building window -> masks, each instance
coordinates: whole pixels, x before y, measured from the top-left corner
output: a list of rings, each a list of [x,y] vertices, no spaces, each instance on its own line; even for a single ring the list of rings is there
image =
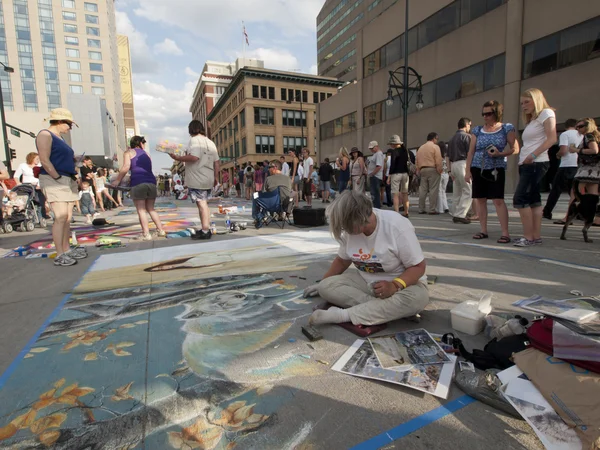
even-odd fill
[[[90,51],[88,52],[90,60],[102,60],[102,56],[101,52],[94,51]]]
[[[267,86],[260,86],[260,98],[265,99],[267,99]]]
[[[63,20],[67,20],[76,21],[76,13],[74,12],[63,11],[62,14]]]
[[[83,94],[83,87],[78,85],[70,85],[69,88],[71,93],[78,94]]]
[[[87,42],[88,43],[88,47],[93,48],[101,48],[101,42],[100,40],[92,39],[88,39]]]
[[[275,88],[273,87],[269,87],[268,90],[268,98],[272,100],[275,100]]]
[[[105,88],[103,87],[99,87],[93,86],[92,89],[92,94],[100,96],[104,96],[105,94]]]
[[[306,111],[284,110],[282,112],[283,122],[283,126],[287,126],[306,127],[307,122],[306,121]]]
[[[85,16],[86,22],[86,23],[95,24],[99,24],[99,20],[98,16],[86,14]]]
[[[383,106],[384,102],[380,102],[378,103],[364,108],[364,121],[365,127],[374,125],[381,122],[385,120],[384,115],[384,111]]]
[[[255,138],[256,148],[256,154],[269,154],[267,153],[275,154],[275,136],[261,136],[257,135]]]
[[[247,154],[247,150],[246,139],[244,136],[241,141],[242,153],[242,155],[246,155]]]
[[[287,99],[287,89],[285,88],[281,88],[281,99],[282,101],[286,101]]]
[[[103,72],[103,68],[102,64],[96,63],[89,63],[90,72],[91,71]]]
[[[69,81],[76,82],[82,82],[83,80],[82,75],[78,73],[69,73]]]
[[[466,24],[473,20],[474,20],[483,15],[487,12],[486,4],[486,0],[461,0],[461,26]]]
[[[260,108],[254,107],[254,123],[258,125],[274,125],[274,109],[270,108]]]
[[[62,0],[62,6],[65,8],[70,8],[74,9],[75,7],[75,1],[73,0]]]
[[[76,25],[68,24],[63,24],[63,28],[65,33],[74,33],[76,34],[78,32],[77,27]]]
[[[90,78],[91,78],[91,82],[97,84],[104,84],[104,76],[100,75],[91,75]]]
[[[525,45],[523,59],[523,79],[531,77],[590,60],[600,56],[600,18],[598,17],[574,26]]]
[[[225,91],[225,87],[223,86],[215,86],[215,94],[220,95],[222,95]]]
[[[384,48],[377,50],[364,58],[363,63],[363,77],[367,77],[371,75],[382,68],[382,52],[386,49]]]
[[[299,154],[303,148],[307,147],[307,138],[295,137],[287,137],[283,136],[283,150],[286,154],[290,151],[294,151]]]
[[[320,100],[321,102],[325,100],[325,99],[329,97],[326,97],[326,93],[322,92],[320,94]]]
[[[65,44],[70,45],[79,45],[79,41],[78,37],[69,36],[65,36],[64,41],[65,39]]]
[[[319,93],[317,92],[313,92],[313,103],[319,103]]]
[[[252,94],[253,98],[259,98],[259,86],[255,85],[253,85],[252,88]]]
[[[80,62],[76,61],[67,61],[67,65],[68,69],[75,70],[81,70],[81,67]]]
[[[484,62],[484,90],[489,90],[503,85],[505,77],[505,55],[503,54],[493,58],[492,58]]]
[[[245,119],[245,109],[242,109],[240,112],[239,117],[240,115],[240,127],[243,128],[244,128],[246,124]]]
[[[96,36],[100,36],[100,32],[99,28],[93,27],[86,27],[86,31],[87,35]]]
[[[80,56],[79,50],[78,49],[66,48],[66,56],[68,57],[79,58]]]
[[[84,8],[86,11],[93,12],[98,12],[98,5],[94,3],[90,3],[86,2],[84,4]]]

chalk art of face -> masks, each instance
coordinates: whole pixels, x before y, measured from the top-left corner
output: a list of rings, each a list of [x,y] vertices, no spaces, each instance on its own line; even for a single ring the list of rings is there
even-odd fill
[[[291,326],[296,318],[308,314],[305,300],[301,300],[301,291],[283,291],[272,286],[258,290],[231,290],[212,293],[186,306],[186,311],[177,318],[185,322],[183,329],[186,335],[183,345],[183,353],[188,365],[197,375],[240,382],[249,382],[256,379],[249,376],[249,371],[266,363],[264,358],[271,357],[274,350],[271,344],[281,337]]]

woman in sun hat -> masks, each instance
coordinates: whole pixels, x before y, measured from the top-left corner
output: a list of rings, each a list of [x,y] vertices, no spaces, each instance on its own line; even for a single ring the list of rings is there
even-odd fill
[[[77,260],[87,257],[87,251],[82,247],[70,248],[70,226],[73,208],[79,198],[76,174],[74,150],[62,139],[61,135],[69,133],[75,123],[71,112],[63,108],[58,108],[51,111],[49,119],[50,126],[46,129],[40,131],[36,138],[36,143],[42,167],[39,176],[40,186],[54,214],[52,233],[57,255],[53,263],[58,266],[70,266],[76,264]]]

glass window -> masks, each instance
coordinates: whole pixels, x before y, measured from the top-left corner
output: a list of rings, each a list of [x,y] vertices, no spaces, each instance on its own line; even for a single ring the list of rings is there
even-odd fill
[[[86,2],[84,4],[84,9],[87,11],[94,12],[98,12],[98,5],[94,3],[90,3]]]
[[[402,105],[398,97],[399,96],[394,96],[394,103],[390,106],[388,106],[386,102],[385,105],[385,114],[386,120],[388,120],[396,118],[401,116],[402,114]]]
[[[441,78],[436,81],[436,104],[439,105],[460,98],[460,90],[462,83],[461,72],[457,72]]]
[[[458,98],[462,98],[482,92],[484,84],[483,64],[477,64],[461,71],[461,85],[459,89]]]
[[[76,82],[82,82],[83,80],[82,75],[78,73],[69,73],[69,81]]]
[[[487,90],[504,85],[505,75],[505,55],[503,54],[488,60],[484,64],[484,90]]]
[[[76,19],[76,14],[75,12],[63,11],[62,14],[63,20],[70,20],[75,21]]]
[[[322,92],[320,94],[320,101],[324,101],[326,98],[326,93]]]
[[[62,0],[62,6],[65,8],[75,8],[75,1],[73,0]]]
[[[319,93],[317,92],[313,92],[313,103],[319,103]]]
[[[260,108],[254,107],[254,114],[255,124],[264,125],[274,125],[274,109],[270,108]]]
[[[17,33],[17,38],[20,40],[31,40],[31,38],[30,31],[26,30],[17,30],[16,35]]]
[[[98,63],[89,63],[90,72],[91,71],[103,72],[103,68],[102,64]]]
[[[93,83],[99,84],[103,84],[104,82],[104,76],[100,75],[92,75],[90,76],[92,84]]]
[[[437,17],[439,13],[438,13],[421,22],[417,27],[418,31],[418,48],[421,48],[436,40],[438,31],[438,23]]]
[[[100,36],[100,32],[99,28],[93,27],[86,27],[86,31],[87,35],[98,36]]]
[[[302,102],[307,103],[308,101],[308,91],[304,90],[302,92]]]
[[[435,101],[436,101],[435,95],[436,95],[436,81],[423,85],[422,96],[424,107],[423,109],[434,107],[436,105]],[[415,107],[416,109],[416,102]]]
[[[533,42],[526,45],[524,50],[523,79],[542,74],[557,69],[558,65],[559,35],[554,34]]]
[[[87,42],[88,43],[88,47],[93,48],[101,48],[101,42],[100,40],[92,39],[88,39]]]
[[[265,99],[267,99],[267,86],[260,86],[260,98]]]
[[[240,111],[240,126],[241,128],[245,127],[245,111],[244,109]]]
[[[381,52],[382,51],[378,50],[364,58],[363,67],[364,65],[363,74],[364,77],[371,75],[377,71],[382,67],[381,60]]]
[[[52,56],[56,55],[56,48],[54,47],[42,46],[42,54],[45,55]]]
[[[282,101],[286,101],[287,99],[287,89],[283,88],[281,88],[281,99]]]
[[[566,67],[592,59],[600,56],[600,18],[596,18],[560,32],[559,62],[558,64],[560,68]]]
[[[86,23],[95,24],[99,24],[99,20],[98,16],[86,14],[85,16],[86,22]]]
[[[268,90],[268,98],[274,100],[275,98],[275,88],[273,87],[269,87]]]
[[[447,34],[453,31],[459,27],[460,7],[459,2],[454,2],[437,13],[435,14],[437,31],[435,39],[438,39]]]
[[[90,51],[88,52],[90,60],[102,60],[102,56],[101,52],[94,51]]]
[[[500,6],[508,0],[487,0],[487,11],[490,11]]]
[[[80,56],[79,50],[78,49],[66,48],[66,56],[69,57],[79,58]]]
[[[396,62],[403,58],[403,35],[398,37],[389,43],[385,47],[385,63],[382,63],[383,66],[387,66]]]
[[[466,24],[471,21],[485,14],[486,12],[486,0],[461,0],[461,26]]]
[[[69,86],[71,94],[72,93],[79,94],[83,94],[83,87],[78,85],[71,85]]]
[[[47,43],[53,43],[55,42],[54,35],[53,33],[47,33],[41,32],[42,42]]]
[[[70,45],[79,45],[79,41],[78,37],[69,36],[65,36],[65,44]]]
[[[74,70],[81,70],[81,67],[80,62],[76,61],[67,61],[67,65],[69,69]]]
[[[105,88],[103,87],[99,87],[93,86],[92,89],[92,94],[102,96],[106,95],[105,94]]]
[[[378,103],[364,108],[364,122],[365,126],[369,126],[374,125],[383,121],[384,120],[384,115],[383,104],[386,102],[380,102]]]
[[[257,85],[253,85],[252,88],[253,99],[254,98],[259,98],[259,87]]]
[[[328,139],[334,136],[333,121],[331,121],[321,125],[320,130],[320,139],[323,140]]]
[[[63,28],[65,33],[77,33],[77,27],[76,25],[68,24],[63,24]]]

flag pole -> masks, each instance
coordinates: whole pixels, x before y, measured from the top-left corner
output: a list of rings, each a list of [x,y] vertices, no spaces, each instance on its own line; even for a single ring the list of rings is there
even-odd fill
[[[246,40],[245,35],[246,37],[245,26],[244,21],[242,21],[242,31],[243,51],[243,62],[242,66],[243,68],[246,64]]]

